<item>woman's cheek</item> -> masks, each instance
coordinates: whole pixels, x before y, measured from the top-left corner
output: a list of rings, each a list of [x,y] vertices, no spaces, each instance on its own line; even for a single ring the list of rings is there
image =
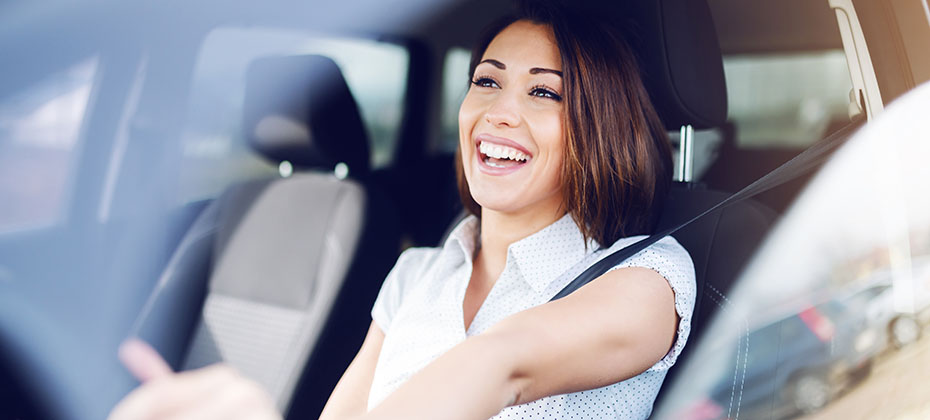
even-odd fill
[[[470,156],[472,152],[470,145],[471,143],[472,132],[477,121],[475,116],[476,112],[471,91],[470,90],[461,104],[458,117],[459,129],[459,141],[463,159]]]
[[[542,143],[547,151],[546,171],[544,184],[546,189],[550,192],[561,189],[561,171],[564,162],[566,145],[567,140],[563,132],[562,117],[561,107],[557,110],[550,110],[537,114],[538,118],[534,121],[533,125],[538,129],[535,138]]]
[[[475,97],[471,89],[463,101],[459,111],[459,143],[464,171],[467,179],[470,179],[471,170],[473,166],[475,150],[472,139],[475,134],[474,130],[483,114],[481,106],[480,98]]]

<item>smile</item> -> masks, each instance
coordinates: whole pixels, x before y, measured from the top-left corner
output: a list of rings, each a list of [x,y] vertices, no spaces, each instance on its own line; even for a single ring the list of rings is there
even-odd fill
[[[503,175],[511,173],[524,166],[532,157],[528,151],[518,144],[508,139],[482,134],[476,138],[477,148],[477,158],[479,165],[479,169],[483,172],[493,175]]]

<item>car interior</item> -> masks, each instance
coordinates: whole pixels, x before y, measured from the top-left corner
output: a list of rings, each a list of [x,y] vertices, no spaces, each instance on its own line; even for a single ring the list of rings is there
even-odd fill
[[[5,63],[0,91],[0,269],[0,418],[101,419],[136,383],[116,360],[116,347],[129,335],[150,342],[177,371],[225,361],[267,389],[287,419],[315,418],[363,340],[381,283],[404,248],[438,245],[463,214],[454,173],[457,109],[467,87],[468,50],[483,26],[511,10],[509,2],[486,0],[231,3],[214,1],[118,2],[100,0],[56,5],[11,4],[0,19],[0,47]],[[843,0],[762,2],[731,0],[575,1],[571,7],[614,21],[632,46],[649,93],[676,149],[676,175],[658,230],[690,219],[839,130],[854,132],[878,116],[884,106],[930,78],[930,14],[926,1]],[[777,418],[816,413],[856,385],[846,375],[867,375],[893,351],[860,343],[873,318],[886,320],[878,330],[891,335],[903,324],[918,343],[925,322],[901,323],[902,311],[864,319],[846,297],[811,295],[804,307],[765,312],[765,322],[733,329],[737,345],[715,353],[720,366],[737,363],[742,380],[724,381],[695,406],[667,396],[667,389],[699,380],[682,370],[700,349],[719,348],[722,338],[705,334],[713,320],[726,312],[746,266],[818,170],[694,221],[673,235],[692,255],[699,291],[688,345],[655,402],[660,418],[732,419],[733,395],[746,395],[744,418]],[[861,306],[874,305],[881,293],[877,290],[858,300]],[[838,354],[835,346],[857,348],[857,354]],[[773,342],[750,352],[747,343]],[[770,348],[786,349],[781,356],[767,356]]]

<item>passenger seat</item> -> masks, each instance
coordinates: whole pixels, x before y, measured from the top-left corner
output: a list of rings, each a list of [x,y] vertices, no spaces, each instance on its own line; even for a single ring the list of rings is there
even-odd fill
[[[223,361],[266,388],[289,417],[316,418],[338,379],[360,346],[370,322],[369,312],[381,284],[399,254],[399,233],[396,213],[385,195],[371,186],[369,175],[369,146],[358,108],[336,63],[319,55],[265,57],[254,62],[248,69],[244,111],[244,134],[251,147],[271,162],[295,168],[292,176],[246,182],[231,187],[202,212],[173,256],[144,311],[139,336],[153,344],[175,368],[192,369]]]

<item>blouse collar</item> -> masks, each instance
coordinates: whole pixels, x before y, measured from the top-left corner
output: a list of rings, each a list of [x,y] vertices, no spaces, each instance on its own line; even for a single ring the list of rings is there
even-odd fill
[[[516,266],[521,278],[537,293],[543,292],[552,281],[599,247],[596,241],[590,239],[586,248],[583,236],[569,213],[565,213],[560,219],[540,230],[508,246],[507,262],[505,269],[512,264]],[[476,216],[469,215],[456,226],[443,246],[442,253],[446,258],[464,259],[456,262],[465,262],[470,265],[472,261],[480,228],[480,222]]]

